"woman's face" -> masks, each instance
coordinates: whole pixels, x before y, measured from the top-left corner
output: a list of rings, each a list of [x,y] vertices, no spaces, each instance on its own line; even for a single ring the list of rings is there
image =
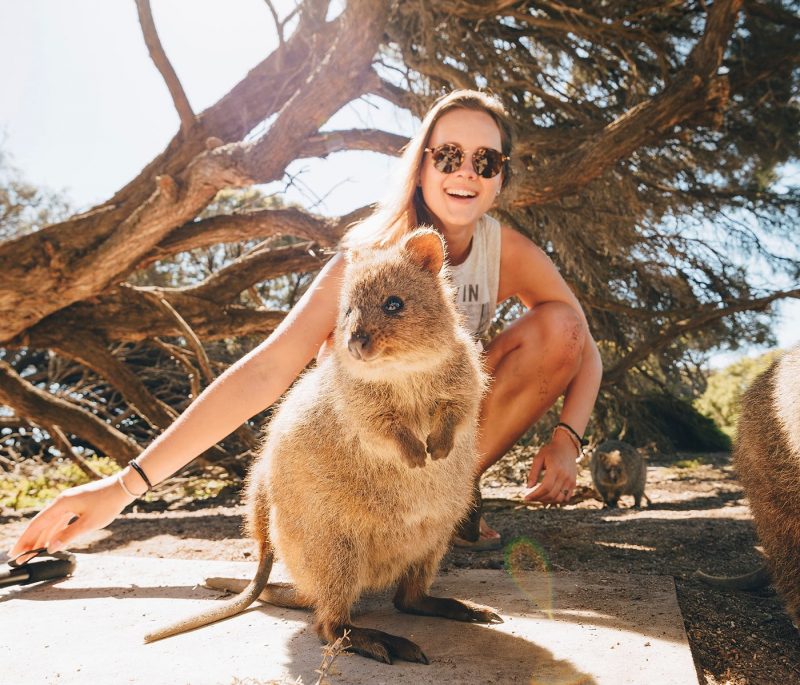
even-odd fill
[[[427,148],[434,148],[444,143],[456,143],[465,150],[465,158],[461,167],[453,173],[446,174],[434,168],[431,153],[424,153],[419,179],[423,197],[427,206],[441,223],[440,229],[474,227],[477,221],[492,205],[501,187],[503,177],[502,172],[489,179],[479,176],[473,167],[472,154],[479,147],[492,148],[501,152],[501,134],[493,118],[487,112],[455,108],[440,117],[434,127]]]

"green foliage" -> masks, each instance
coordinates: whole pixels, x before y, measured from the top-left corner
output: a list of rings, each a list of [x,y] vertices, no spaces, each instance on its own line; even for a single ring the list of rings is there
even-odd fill
[[[74,462],[66,460],[58,460],[46,466],[40,464],[29,468],[28,472],[16,476],[6,475],[0,482],[0,506],[15,509],[39,508],[68,488],[89,482],[89,478]],[[86,458],[87,463],[97,472],[103,475],[111,475],[120,469],[113,460],[107,457],[95,457]]]
[[[0,509],[7,508],[15,510],[40,509],[63,491],[71,487],[78,486],[89,482],[89,477],[72,461],[59,459],[48,464],[29,461],[22,463],[16,473],[6,474],[0,481]],[[158,492],[146,494],[142,499],[149,501],[162,499],[168,502],[199,501],[215,497],[226,487],[231,486],[231,480],[217,478],[192,477],[181,481],[172,487],[167,483],[165,489],[159,486]],[[113,475],[121,469],[110,457],[89,456],[85,461],[98,473],[104,476]]]
[[[706,390],[694,403],[695,408],[702,414],[714,421],[727,436],[734,438],[740,409],[739,404],[741,395],[757,376],[766,370],[779,356],[780,350],[773,350],[755,358],[744,358],[720,370],[714,372],[709,376]]]
[[[680,450],[696,452],[713,452],[730,450],[731,446],[730,438],[718,428],[714,421],[700,413],[689,401],[664,394],[650,394],[640,401],[640,413],[651,435],[660,436],[665,447]],[[635,444],[642,444],[641,436],[637,439],[637,431],[632,431],[625,439]]]
[[[696,458],[688,459],[683,459],[673,462],[672,465],[680,469],[691,470],[697,469],[709,462],[701,457]]]
[[[9,155],[0,148],[0,241],[15,238],[38,230],[44,226],[67,217],[72,211],[67,199],[60,194],[34,186],[24,179],[21,173],[11,164]]]

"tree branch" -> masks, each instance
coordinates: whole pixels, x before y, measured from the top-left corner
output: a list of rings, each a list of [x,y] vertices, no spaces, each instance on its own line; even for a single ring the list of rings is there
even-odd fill
[[[66,457],[74,462],[87,476],[93,480],[98,480],[104,477],[92,468],[86,460],[76,452],[68,438],[59,425],[54,424],[45,426],[46,429],[59,449]]]
[[[177,415],[170,407],[153,396],[137,374],[108,350],[107,341],[89,328],[84,327],[80,329],[80,337],[65,336],[61,329],[51,331],[49,339],[39,336],[36,342],[37,347],[53,349],[60,356],[71,359],[92,370],[121,392],[127,403],[134,408],[137,413],[148,421],[152,426],[163,429],[169,426]]]
[[[397,107],[415,112],[417,108],[417,104],[414,99],[411,93],[406,90],[391,83],[380,77],[377,72],[373,71],[368,84],[368,92],[369,92],[388,101]]]
[[[352,129],[348,130],[334,131],[321,133],[311,136],[301,150],[299,157],[317,157],[324,158],[335,152],[355,150],[366,150],[393,156],[399,155],[401,148],[407,144],[409,139],[403,136],[376,129]]]
[[[254,249],[207,278],[202,283],[181,290],[208,301],[220,303],[231,301],[250,286],[266,280],[265,274],[269,274],[273,278],[277,275],[305,272],[317,272],[328,259],[318,245],[312,241],[300,244],[268,249]]]
[[[236,167],[260,184],[276,179],[273,169],[280,169],[280,174],[295,159],[305,141],[317,131],[342,106],[365,92],[373,58],[379,46],[388,12],[387,4],[371,0],[350,0],[343,14],[343,26],[331,48],[301,89],[297,90],[279,113],[277,118],[264,136],[247,148],[244,158],[236,161]]]
[[[158,308],[168,316],[174,320],[178,328],[186,340],[188,345],[193,351],[207,384],[210,384],[214,379],[214,375],[211,369],[209,360],[200,340],[191,327],[173,306],[163,297],[158,292],[151,290],[142,290],[141,292]]]
[[[42,342],[49,339],[48,330],[80,330],[90,327],[111,341],[134,342],[150,339],[156,336],[182,336],[173,319],[156,310],[144,296],[131,287],[120,287],[102,296],[93,303],[79,302],[52,315],[10,342],[9,347],[31,346],[46,347]],[[179,311],[195,332],[205,340],[221,339],[228,337],[254,335],[265,336],[272,332],[285,316],[284,311],[263,311],[237,304],[220,305],[182,291],[155,288]]]
[[[720,111],[727,102],[727,79],[716,75],[736,20],[742,0],[717,0],[709,9],[704,34],[691,51],[685,67],[661,94],[634,107],[599,132],[594,132],[572,151],[552,162],[544,159],[536,161],[520,184],[511,206],[523,206],[550,202],[562,195],[577,191],[599,176],[619,160],[627,157],[639,148],[659,140],[677,125],[688,121],[710,110]]]
[[[153,19],[149,0],[136,0],[137,9],[145,41],[151,58],[164,79],[180,118],[182,131],[187,132],[195,125],[195,116],[184,90],[161,44]]]
[[[12,406],[17,414],[36,424],[44,426],[70,426],[71,431],[84,437],[99,450],[113,459],[121,465],[125,465],[139,454],[140,450],[137,444],[115,428],[107,424],[92,414],[64,400],[55,397],[33,385],[19,376],[7,362],[0,360],[0,402]]]
[[[228,242],[262,239],[274,236],[287,235],[316,242],[325,248],[334,247],[350,225],[364,218],[372,211],[372,207],[366,206],[340,217],[332,218],[319,216],[298,208],[260,210],[230,215],[220,215],[188,223],[174,231],[138,264],[138,268],[143,268],[156,261],[168,258],[181,252]],[[270,277],[265,275],[263,281]]]
[[[774,301],[786,298],[795,298],[800,299],[800,288],[786,291],[779,291],[760,298],[736,301],[723,307],[709,306],[693,317],[676,322],[659,333],[644,341],[634,350],[617,363],[603,375],[602,385],[606,386],[618,384],[628,371],[654,353],[668,346],[677,338],[688,333],[707,327],[711,323],[736,313],[747,311],[762,311]]]

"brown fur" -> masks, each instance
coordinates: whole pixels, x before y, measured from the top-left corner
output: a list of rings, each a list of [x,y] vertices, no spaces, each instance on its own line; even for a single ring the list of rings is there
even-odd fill
[[[489,623],[500,619],[488,609],[451,599],[430,597],[427,593],[455,527],[468,508],[475,469],[477,416],[485,381],[475,343],[459,323],[443,264],[443,245],[437,232],[421,229],[391,250],[361,253],[347,262],[332,353],[304,375],[287,395],[270,424],[265,445],[248,478],[246,528],[266,556],[273,549],[287,565],[294,581],[294,601],[314,608],[318,634],[325,641],[334,641],[347,628],[352,650],[389,663],[392,657],[428,662],[417,646],[405,639],[350,625],[350,607],[362,592],[399,583],[394,605],[404,611]],[[403,300],[403,310],[393,316],[383,309],[391,295]]]
[[[767,562],[776,588],[785,600],[788,612],[796,626],[800,626],[800,344],[788,351],[766,371],[757,378],[743,395],[734,451],[734,464],[749,501],[757,533],[767,555]]]
[[[642,496],[650,502],[644,492],[646,480],[647,467],[644,459],[635,448],[628,444],[617,440],[608,440],[597,447],[592,456],[590,466],[591,473],[594,485],[604,502],[605,507],[615,508],[621,495],[633,495],[635,508],[640,508]]]

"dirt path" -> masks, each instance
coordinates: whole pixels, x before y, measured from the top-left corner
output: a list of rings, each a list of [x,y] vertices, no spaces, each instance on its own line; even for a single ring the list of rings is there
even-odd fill
[[[590,497],[561,508],[522,505],[519,485],[526,460],[517,463],[507,460],[486,475],[483,485],[487,517],[508,544],[503,551],[476,554],[453,550],[445,558],[445,567],[501,569],[508,563],[524,568],[548,568],[561,571],[599,571],[673,575],[700,682],[709,685],[781,685],[800,682],[800,638],[771,588],[753,592],[727,592],[706,587],[691,576],[697,567],[723,574],[737,574],[760,563],[746,501],[724,454],[714,455],[685,455],[684,469],[651,460],[647,492],[653,503],[640,511],[631,509],[603,510],[600,503]],[[73,549],[77,551],[163,557],[242,560],[251,558],[251,545],[240,537],[242,509],[230,493],[216,500],[167,511],[155,511],[153,504],[133,510]],[[27,518],[6,512],[0,519],[0,549],[6,549],[23,527]],[[586,469],[578,484],[591,485]],[[623,498],[622,507],[632,506],[632,498]]]

